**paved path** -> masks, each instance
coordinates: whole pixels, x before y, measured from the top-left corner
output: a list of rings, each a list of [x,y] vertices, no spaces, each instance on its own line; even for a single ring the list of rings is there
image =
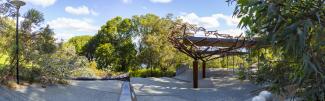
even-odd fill
[[[106,81],[71,81],[71,85],[65,86],[51,86],[46,88],[42,88],[38,85],[30,85],[32,86],[25,88],[27,89],[21,89],[17,91],[10,91],[0,87],[0,101],[118,101],[121,91],[122,81],[108,80]]]
[[[179,79],[187,79],[185,78],[165,78],[167,77],[159,78],[131,78],[131,82],[134,88],[134,90],[137,96],[138,101],[250,101],[254,95],[249,92],[258,88],[257,86],[247,81],[242,81],[238,80],[232,75],[216,73],[218,71],[213,71],[218,75],[213,77],[213,73],[210,73],[210,78],[202,79],[199,80],[199,89],[193,89],[191,81],[181,80]]]
[[[174,78],[161,77],[163,78],[131,78],[131,83],[134,89],[138,101],[248,101],[254,96],[249,92],[259,87],[254,85],[247,81],[243,81],[237,80],[234,76],[229,74],[222,70],[217,70],[215,71],[211,70],[207,73],[209,78],[199,80],[199,87],[201,88],[195,89],[192,88],[191,78],[187,76],[191,76],[191,71],[183,72],[186,73]],[[19,91],[11,91],[4,88],[0,87],[0,101],[118,101],[121,93],[121,89],[123,81],[108,80],[98,81],[80,81],[72,80],[71,85],[65,86],[51,86],[46,88],[42,88],[38,85],[32,85],[24,89],[20,89]]]

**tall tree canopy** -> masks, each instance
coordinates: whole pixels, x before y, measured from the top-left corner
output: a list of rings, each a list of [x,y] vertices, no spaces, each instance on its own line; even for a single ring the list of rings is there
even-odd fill
[[[177,64],[181,64],[182,62],[186,63],[191,58],[189,58],[183,54],[181,54],[177,50],[173,48],[173,46],[168,40],[169,33],[170,29],[174,24],[175,21],[172,19],[172,15],[167,15],[167,17],[163,18],[160,17],[153,14],[147,14],[145,15],[139,16],[135,16],[134,15],[133,20],[135,24],[134,29],[136,33],[138,38],[140,38],[138,46],[139,54],[138,58],[140,62],[147,65],[147,68],[160,68],[163,70],[167,70],[168,67],[176,67]]]
[[[101,28],[95,36],[88,42],[84,48],[83,54],[85,54],[90,60],[94,58],[95,58],[98,64],[99,68],[104,68],[113,67],[112,70],[121,71],[126,71],[133,66],[134,66],[135,62],[136,53],[135,46],[132,42],[132,34],[133,36],[132,27],[132,23],[130,19],[124,19],[120,17],[117,17],[110,20],[104,25]]]
[[[83,36],[76,36],[69,39],[67,43],[64,44],[67,45],[73,45],[71,46],[75,47],[75,49],[78,55],[83,55],[82,52],[83,52],[83,48],[88,42],[92,37],[92,36],[85,35]]]
[[[145,15],[137,16],[133,16],[132,19],[117,17],[110,20],[106,24],[102,26],[97,35],[96,35],[87,43],[83,49],[83,55],[87,56],[89,60],[95,59],[100,67],[100,68],[104,68],[111,67],[116,70],[124,71],[130,69],[134,69],[134,67],[139,67],[140,65],[144,65],[148,68],[159,68],[164,71],[166,71],[168,67],[176,67],[176,65],[185,62],[190,59],[184,55],[175,50],[168,40],[169,33],[169,29],[173,26],[174,20],[169,16],[162,18],[153,14],[147,14]],[[102,53],[102,51],[106,51],[106,53]],[[176,57],[175,55],[181,55]]]
[[[325,100],[325,74],[325,56],[325,28],[324,30],[325,22],[325,0],[235,0],[237,1],[234,15],[241,18],[240,27],[248,29],[248,35],[252,37],[260,37],[266,41],[264,42],[272,45],[273,54],[277,54],[279,61],[284,61],[273,67],[268,67],[275,69],[265,73],[271,73],[277,70],[276,74],[278,78],[269,78],[267,82],[281,89],[291,86],[295,88],[294,92],[295,92],[297,96],[301,96],[307,100]]]

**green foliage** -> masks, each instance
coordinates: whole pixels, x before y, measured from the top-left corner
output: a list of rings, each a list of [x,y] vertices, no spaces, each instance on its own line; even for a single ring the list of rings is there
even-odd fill
[[[33,27],[34,28],[38,26],[40,26],[40,25],[44,20],[43,14],[35,9],[31,9],[29,10],[25,13],[23,17],[24,19],[21,24],[21,28],[24,33],[27,32],[27,33],[31,33]]]
[[[271,74],[272,78],[267,78],[262,81],[268,82],[270,81],[271,86],[277,90],[274,90],[284,92],[285,88],[293,85],[297,86],[294,90],[296,96],[300,96],[306,100],[325,100],[325,87],[323,86],[325,81],[324,75],[325,71],[324,67],[325,62],[324,55],[325,32],[324,28],[325,24],[325,5],[324,0],[267,0],[263,1],[247,0],[238,0],[236,10],[235,8],[234,14],[241,19],[240,23],[240,27],[249,29],[248,36],[253,37],[260,37],[262,41],[259,43],[271,45],[273,53],[277,58],[278,63],[264,70],[264,73]]]
[[[158,16],[151,14],[147,14],[140,16],[133,16],[132,19],[124,19],[120,17],[117,17],[110,20],[104,25],[101,28],[95,36],[91,39],[88,42],[83,49],[83,54],[90,60],[96,60],[99,68],[106,68],[110,67],[111,70],[116,71],[126,71],[130,69],[138,69],[135,67],[140,67],[139,63],[147,66],[147,68],[159,68],[163,71],[167,71],[168,67],[175,67],[179,64],[184,63],[188,63],[191,59],[184,54],[180,54],[168,41],[169,31],[174,22],[170,17],[162,18]],[[131,42],[137,39],[137,47]],[[105,44],[111,44],[112,47],[108,48]],[[177,55],[177,57],[174,56]]]
[[[70,45],[74,46],[77,53],[77,54],[82,55],[83,55],[82,53],[83,49],[82,51],[83,48],[88,42],[92,37],[92,36],[85,35],[83,36],[76,36],[69,39],[68,42],[65,43],[65,47],[66,47]]]
[[[9,63],[10,58],[9,55],[11,51],[11,49],[15,46],[12,46],[12,45],[14,41],[15,40],[11,40],[14,39],[14,35],[15,29],[13,20],[11,20],[8,18],[4,18],[0,17],[0,41],[1,39],[0,44],[0,64],[3,65],[8,65]]]
[[[245,68],[239,68],[239,71],[236,72],[237,75],[239,80],[243,80],[247,79],[247,74],[246,76],[247,73]]]
[[[135,16],[134,15],[133,20],[135,24],[134,29],[140,39],[139,41],[138,48],[139,53],[138,57],[138,61],[143,64],[147,65],[147,68],[159,68],[163,71],[165,71],[170,67],[175,67],[179,64],[185,63],[189,63],[191,59],[184,54],[181,53],[176,50],[170,42],[169,44],[168,38],[170,29],[173,25],[174,22],[170,17],[162,18],[152,14],[147,14],[145,15],[139,16]]]
[[[140,69],[138,70],[130,71],[130,76],[133,77],[171,77],[175,76],[175,72],[173,71],[166,71],[164,72],[158,69]]]
[[[41,31],[40,31],[38,39],[36,43],[38,43],[37,51],[38,50],[39,50],[41,54],[48,54],[53,53],[55,52],[57,47],[56,48],[55,41],[54,37],[53,37],[55,33],[52,30],[52,28],[51,30],[48,24],[45,28],[41,28]]]
[[[98,34],[93,37],[85,46],[82,53],[90,60],[94,59],[95,58],[99,68],[109,68],[114,71],[126,71],[131,67],[136,65],[135,56],[136,58],[136,53],[135,46],[132,42],[132,37],[131,37],[133,34],[131,29],[132,27],[132,23],[130,19],[122,19],[121,17],[117,17],[110,20],[104,25],[101,28],[98,32]]]
[[[114,52],[115,50],[113,46],[111,45],[113,44],[107,43],[106,44],[102,44],[97,48],[96,49],[95,56],[96,54],[96,62],[98,63],[98,67],[102,69],[103,68],[110,68],[108,67],[113,65],[116,60],[115,55],[114,57]]]
[[[57,83],[71,76],[73,70],[75,70],[81,68],[85,68],[87,67],[89,62],[88,61],[86,58],[87,57],[79,56],[77,55],[74,49],[74,47],[67,47],[69,48],[65,48],[61,49],[54,54],[48,55],[49,54],[41,55],[40,56],[38,61],[34,61],[39,65],[34,65],[33,68],[40,68],[41,72],[39,76],[33,76],[36,77],[40,77],[41,83],[48,85],[48,84]]]
[[[244,57],[242,56],[228,56],[228,59],[227,57],[219,58],[214,60],[208,61],[206,65],[207,65],[208,68],[238,68],[240,64],[245,64],[243,65],[247,67],[248,65],[248,63],[246,62]]]
[[[43,14],[35,9],[27,10],[27,13],[22,16],[24,18],[21,24],[19,32],[20,39],[19,46],[20,67],[19,76],[23,81],[36,82],[40,82],[44,84],[63,83],[64,79],[68,78],[73,70],[86,67],[88,63],[87,59],[85,57],[81,57],[77,55],[74,47],[70,48],[65,46],[62,50],[55,41],[54,33],[50,26],[40,26],[43,21],[44,21]],[[16,58],[15,49],[16,49],[15,42],[15,25],[14,21],[10,19],[6,16],[2,16],[2,14],[11,12],[7,11],[2,11],[5,9],[1,9],[0,23],[0,40],[1,38],[0,47],[0,60],[1,64],[0,73],[1,71],[0,77],[1,83],[7,82],[8,80],[12,80],[16,71],[13,68],[15,64],[15,56]],[[0,8],[1,8],[3,4],[0,4]]]

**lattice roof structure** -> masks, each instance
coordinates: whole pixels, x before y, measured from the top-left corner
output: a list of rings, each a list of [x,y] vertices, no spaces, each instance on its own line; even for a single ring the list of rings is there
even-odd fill
[[[173,45],[173,46],[181,52],[189,56],[194,59],[193,66],[193,87],[196,88],[198,87],[197,79],[198,79],[197,74],[198,70],[198,60],[202,60],[203,62],[203,71],[203,79],[205,76],[205,65],[206,61],[208,61],[219,58],[226,57],[224,56],[237,55],[248,54],[247,49],[247,48],[251,48],[256,46],[257,41],[246,38],[241,35],[237,37],[230,36],[229,34],[221,34],[217,32],[219,31],[207,31],[205,28],[201,27],[197,27],[193,25],[187,24],[176,24],[171,30],[170,37],[169,35],[169,40]],[[199,37],[198,34],[202,34]]]
[[[251,48],[255,46],[256,42],[257,41],[251,40],[249,40],[241,35],[237,37],[235,37],[225,34],[221,34],[217,32],[219,31],[208,31],[202,27],[196,27],[192,25],[188,24],[182,24],[180,25],[176,25],[173,29],[172,27],[171,35],[169,38],[170,42],[173,44],[175,48],[193,58],[194,59],[199,60],[203,60],[207,58],[209,58],[215,55],[217,55],[221,56],[228,55],[243,54],[248,53],[243,51],[244,49],[242,48]],[[199,33],[205,34],[204,35],[204,37],[200,36],[199,37],[195,36]]]

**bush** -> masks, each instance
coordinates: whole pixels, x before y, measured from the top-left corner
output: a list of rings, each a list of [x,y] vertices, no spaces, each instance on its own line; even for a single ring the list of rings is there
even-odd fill
[[[19,73],[20,75],[19,76],[22,81],[26,81],[30,83],[35,82],[40,82],[40,80],[42,72],[41,68],[30,68],[22,67],[21,69],[20,67]]]
[[[81,68],[86,68],[89,64],[87,63],[89,63],[86,57],[79,56],[75,54],[74,48],[65,48],[61,50],[60,50],[53,54],[40,54],[37,52],[32,53],[34,57],[33,65],[29,68],[31,69],[26,68],[27,70],[25,71],[26,75],[21,75],[24,77],[34,82],[33,78],[37,79],[43,86],[54,84],[64,84],[68,83],[64,80],[66,79],[72,75],[74,73],[71,71],[77,70]]]
[[[71,77],[74,78],[83,77],[92,78],[96,78],[99,77],[95,74],[97,73],[94,73],[92,69],[88,68],[79,68],[81,69],[74,70],[72,73]]]
[[[130,76],[133,77],[171,77],[175,76],[175,72],[174,71],[170,71],[162,72],[161,70],[157,69],[152,69],[154,70],[148,69],[142,69],[138,70],[130,71]]]
[[[238,79],[241,80],[245,80],[246,78],[246,72],[244,71],[247,71],[243,68],[240,68],[239,71],[236,72],[237,76]]]
[[[97,65],[95,61],[93,61],[89,63],[89,65],[84,68],[79,68],[73,71],[71,75],[69,75],[73,78],[83,77],[90,78],[105,77],[111,76],[113,75],[112,72],[107,69],[99,69],[98,70]]]
[[[8,80],[13,79],[12,75],[11,77],[9,76],[10,70],[11,69],[5,66],[3,67],[1,67],[0,70],[0,83],[3,84],[9,83],[6,81],[10,81]]]

